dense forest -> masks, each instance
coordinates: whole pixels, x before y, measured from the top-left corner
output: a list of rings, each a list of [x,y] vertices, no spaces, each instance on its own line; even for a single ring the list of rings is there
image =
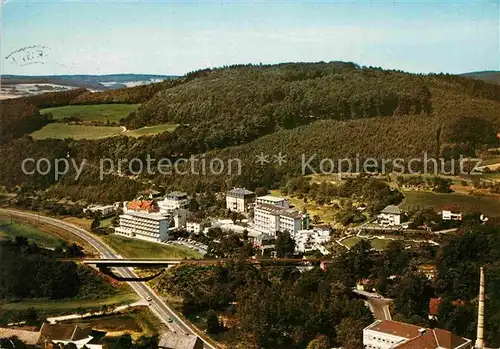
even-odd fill
[[[496,135],[500,125],[500,86],[453,75],[418,75],[369,67],[361,67],[353,63],[331,62],[327,63],[292,63],[273,65],[244,65],[194,71],[181,78],[144,86],[94,93],[78,90],[58,94],[47,94],[16,102],[16,108],[3,107],[0,128],[3,141],[0,150],[2,158],[0,184],[13,191],[21,184],[31,189],[51,188],[50,195],[59,198],[113,201],[124,196],[129,197],[145,186],[150,185],[194,191],[221,190],[236,184],[250,187],[279,187],[290,178],[302,174],[301,156],[314,156],[310,166],[316,170],[321,158],[340,159],[346,158],[405,159],[425,155],[450,159],[460,155],[473,156],[487,147],[499,145]],[[48,122],[36,110],[41,107],[66,104],[115,103],[142,103],[138,111],[121,120],[123,124],[130,128],[169,122],[181,124],[175,131],[147,137],[136,138],[121,136],[92,140],[56,140],[34,141],[29,137],[19,138]],[[138,158],[145,160],[148,154],[157,159],[162,158],[176,159],[193,155],[225,160],[238,157],[244,166],[241,174],[213,176],[181,175],[128,176],[127,168],[123,176],[107,176],[105,185],[96,177],[100,159],[105,157],[113,160]],[[49,172],[45,179],[20,173],[20,154],[21,158],[41,156],[52,158],[69,156],[79,163],[85,158],[89,164],[77,182],[70,173],[55,186],[53,173]],[[281,166],[270,165],[265,168],[255,163],[255,155],[285,153],[288,161]],[[128,187],[126,195],[119,192]],[[107,190],[113,193],[107,200]]]
[[[57,299],[77,297],[82,299],[100,297],[115,294],[116,289],[95,272],[90,269],[71,262],[61,262],[56,258],[67,257],[81,257],[81,249],[73,247],[67,251],[57,250],[53,251],[42,248],[22,237],[17,237],[14,241],[0,241],[0,263],[2,267],[0,271],[0,299],[42,298]]]

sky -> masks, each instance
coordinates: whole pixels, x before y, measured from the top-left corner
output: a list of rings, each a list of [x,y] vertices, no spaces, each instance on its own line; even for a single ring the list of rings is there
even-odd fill
[[[43,1],[1,0],[2,31],[0,48],[2,73],[29,75],[139,73],[181,75],[194,70],[233,64],[259,63],[268,64],[284,62],[350,61],[363,65],[421,73],[437,72],[458,73],[483,70],[500,70],[500,8],[499,1],[378,1],[183,1],[144,1],[140,2],[120,1]]]

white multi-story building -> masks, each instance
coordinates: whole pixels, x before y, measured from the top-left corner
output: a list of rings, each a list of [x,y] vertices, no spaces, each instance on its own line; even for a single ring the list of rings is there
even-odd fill
[[[257,204],[254,209],[254,218],[253,220],[254,228],[258,231],[275,237],[277,232],[289,231],[292,236],[299,230],[303,228],[303,219],[308,222],[305,216],[296,210],[279,206],[267,204]],[[304,227],[308,229],[308,226]]]
[[[296,252],[301,253],[305,253],[317,250],[320,250],[324,254],[328,254],[325,248],[324,250],[321,245],[326,242],[330,241],[331,229],[325,229],[313,228],[315,229],[299,230],[290,236],[294,239],[296,248]]]
[[[471,340],[457,336],[447,331],[439,329],[428,329],[413,325],[389,320],[378,320],[363,330],[363,340],[364,348],[371,349],[412,349],[416,348],[437,349],[447,348],[450,349],[472,349]]]
[[[229,210],[243,213],[247,212],[248,208],[255,200],[255,193],[244,188],[234,188],[228,191],[226,195],[226,206]]]
[[[157,242],[158,241],[166,241],[169,237],[168,228],[169,230],[168,219],[160,213],[152,201],[132,201],[130,202],[125,202],[123,209],[124,213],[119,217],[119,227],[115,227],[115,233],[129,237],[134,238]]]
[[[164,199],[158,202],[159,212],[164,215],[171,215],[175,210],[182,209],[186,209],[189,204],[189,199],[187,193],[175,191],[166,195]]]
[[[190,233],[198,234],[202,232],[203,230],[203,225],[201,221],[202,220],[188,220],[186,223],[186,231]]]
[[[267,195],[263,196],[257,197],[255,201],[257,205],[260,204],[265,204],[279,206],[285,208],[289,208],[290,203],[288,199],[283,198],[269,195]]]
[[[396,226],[401,224],[401,211],[398,206],[393,205],[389,205],[382,210],[378,216],[378,218],[379,224],[387,226]]]

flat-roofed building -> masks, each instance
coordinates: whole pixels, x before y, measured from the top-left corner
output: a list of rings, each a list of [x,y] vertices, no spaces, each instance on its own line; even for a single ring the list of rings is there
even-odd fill
[[[289,231],[292,236],[299,230],[303,228],[303,221],[306,221],[306,216],[297,211],[296,210],[279,206],[267,204],[257,204],[254,209],[254,216],[253,220],[254,228],[258,231],[274,236],[279,232]]]
[[[471,340],[457,336],[450,332],[438,329],[429,329],[405,323],[388,320],[379,320],[366,327],[363,331],[363,340],[364,348],[371,349],[472,349]]]
[[[266,196],[261,196],[256,198],[256,204],[265,204],[279,206],[285,208],[289,208],[290,204],[288,199],[283,198],[270,195],[264,195]]]
[[[175,210],[182,209],[186,209],[189,204],[189,198],[186,192],[174,191],[167,194],[163,200],[158,201],[159,212],[164,215],[171,215]]]
[[[251,191],[244,188],[233,188],[227,192],[226,197],[226,208],[232,211],[243,213],[247,212],[249,207],[255,200],[255,194]]]
[[[115,233],[123,235],[128,237],[141,239],[155,242],[168,240],[169,236],[168,230],[169,226],[167,217],[161,214],[153,201],[136,201],[126,202],[125,201],[123,209],[124,213],[119,217],[119,227],[115,227]]]

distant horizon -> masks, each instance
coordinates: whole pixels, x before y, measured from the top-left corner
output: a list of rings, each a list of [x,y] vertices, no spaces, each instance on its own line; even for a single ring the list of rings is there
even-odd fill
[[[469,72],[500,70],[500,8],[498,2],[486,1],[469,2],[462,0],[435,2],[410,2],[405,0],[360,2],[324,1],[259,1],[249,2],[234,0],[180,2],[172,0],[149,2],[130,2],[119,0],[112,2],[67,2],[63,0],[40,2],[25,0],[9,0],[2,5],[2,26],[0,72],[6,75],[88,75],[139,74],[146,69],[154,75],[168,75],[181,76],[191,71],[237,64],[276,64],[288,62],[351,61],[363,66],[371,66],[420,74],[438,73],[461,74]]]
[[[64,74],[41,74],[37,75],[19,74],[7,74],[9,73],[0,74],[0,77],[4,76],[27,77],[48,77],[71,76],[100,76],[123,75],[141,75],[150,76],[173,77],[181,77],[186,75],[188,73],[181,75],[169,74],[147,73],[135,73],[116,73],[94,74],[84,74],[80,73]],[[498,70],[487,70],[471,71],[459,73],[435,72],[423,73],[419,73],[404,71],[405,73],[414,74],[440,74],[461,75],[477,73],[500,73],[500,69]],[[283,63],[269,64],[270,65],[284,64],[291,63],[320,63],[318,62],[281,62]],[[223,67],[207,67],[205,68],[201,68],[198,70],[208,69],[212,69],[221,68]],[[388,70],[401,70],[399,69],[383,68],[381,69]],[[246,64],[258,65],[259,64],[247,63]],[[359,66],[365,67],[369,67],[361,65]],[[372,67],[375,68],[379,68],[381,67]],[[238,66],[238,63],[234,64]],[[356,64],[356,62],[352,62]]]

